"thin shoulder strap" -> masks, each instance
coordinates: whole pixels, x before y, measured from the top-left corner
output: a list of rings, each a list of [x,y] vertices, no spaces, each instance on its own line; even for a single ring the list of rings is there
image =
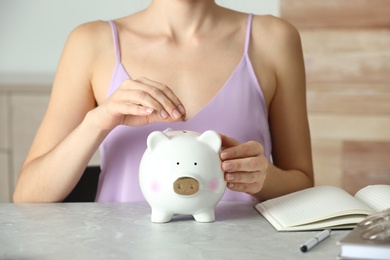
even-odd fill
[[[117,28],[115,22],[112,20],[110,20],[108,21],[110,25],[112,30],[112,34],[114,45],[115,53],[117,62],[120,62],[121,60],[120,53],[119,40]]]
[[[253,14],[249,14],[248,17],[246,29],[245,46],[245,48],[244,51],[246,55],[248,52],[250,40],[251,34],[251,29]]]

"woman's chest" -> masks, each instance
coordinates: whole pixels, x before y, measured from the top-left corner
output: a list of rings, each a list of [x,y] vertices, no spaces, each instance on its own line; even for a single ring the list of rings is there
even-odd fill
[[[225,85],[240,63],[243,56],[243,52],[241,48],[237,50],[228,52],[218,52],[217,49],[205,48],[201,50],[182,51],[178,50],[161,49],[154,51],[144,52],[134,52],[122,51],[120,68],[128,75],[129,79],[134,80],[144,77],[167,86],[176,94],[186,108],[187,116],[191,117],[204,107]],[[109,84],[106,83],[111,82],[115,76],[115,70],[114,66],[106,66],[102,65],[101,69],[104,73],[100,73],[96,76],[103,78],[96,81],[97,86],[94,86],[96,97],[99,105],[107,96]],[[111,74],[110,79],[106,77]]]
[[[213,42],[189,48],[181,46],[162,45],[157,43],[145,44],[142,48],[141,44],[132,44],[133,48],[121,48],[121,62],[120,67],[125,72],[129,79],[136,80],[142,77],[161,83],[169,87],[179,98],[186,109],[188,118],[192,117],[208,104],[229,82],[233,75],[239,73],[243,70],[240,66],[245,58],[244,45],[244,41],[238,39],[229,43],[223,42]],[[93,85],[96,100],[99,105],[107,98],[109,85],[113,80],[118,69],[118,63],[115,69],[115,62],[105,62],[103,59],[98,67],[100,72],[95,74],[96,76]],[[267,92],[268,84],[267,77],[263,76],[269,73],[266,66],[257,66],[257,61],[254,68],[243,68],[253,70],[255,77],[260,77],[260,82],[263,91]],[[240,84],[239,80],[233,84]],[[250,59],[244,60],[250,63]],[[270,102],[266,100],[267,105]],[[114,88],[121,87],[119,85]],[[265,95],[267,99],[269,95]]]

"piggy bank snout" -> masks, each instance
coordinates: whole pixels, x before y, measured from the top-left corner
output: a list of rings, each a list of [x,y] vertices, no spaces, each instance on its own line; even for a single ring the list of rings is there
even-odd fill
[[[181,177],[177,179],[176,180],[173,184],[173,189],[176,194],[181,195],[192,195],[198,192],[199,190],[199,183],[195,178],[189,177]]]

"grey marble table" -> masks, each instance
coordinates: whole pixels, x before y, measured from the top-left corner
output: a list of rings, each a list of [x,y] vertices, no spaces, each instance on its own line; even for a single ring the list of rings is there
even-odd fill
[[[254,204],[245,202],[220,202],[216,208],[216,221],[212,223],[198,223],[190,216],[175,216],[171,222],[163,224],[155,224],[150,222],[150,207],[145,203],[69,203],[47,204],[0,204],[0,259],[160,259],[178,259],[182,260],[199,259],[336,259],[340,249],[336,242],[346,235],[346,231],[336,231],[326,240],[307,253],[301,253],[298,246],[319,232],[278,232],[259,214],[253,208]]]

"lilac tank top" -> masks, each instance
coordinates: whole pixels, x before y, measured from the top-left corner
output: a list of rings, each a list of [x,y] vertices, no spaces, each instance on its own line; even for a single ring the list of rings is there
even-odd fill
[[[101,167],[101,173],[98,186],[96,201],[103,202],[120,202],[141,201],[145,200],[139,187],[138,174],[140,160],[146,148],[146,139],[152,131],[163,131],[168,128],[175,130],[190,130],[202,133],[207,130],[214,130],[234,138],[240,142],[246,142],[252,140],[260,142],[264,146],[266,158],[271,159],[271,142],[265,101],[248,55],[248,50],[250,39],[252,19],[251,13],[248,18],[244,52],[242,58],[232,74],[221,89],[205,107],[197,114],[186,122],[166,123],[156,123],[139,127],[119,126],[112,130],[102,143],[100,147]],[[120,86],[122,82],[130,77],[121,63],[117,29],[114,21],[109,21],[112,29],[117,63],[110,84],[107,96],[109,96]],[[251,196],[242,192],[234,192],[227,188],[222,200],[252,200]]]

